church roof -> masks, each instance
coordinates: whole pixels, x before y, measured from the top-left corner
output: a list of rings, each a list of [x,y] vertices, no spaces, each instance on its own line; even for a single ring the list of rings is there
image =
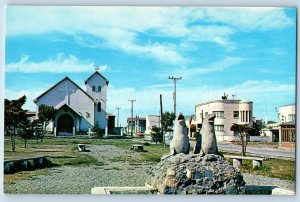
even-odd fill
[[[106,82],[107,86],[109,82],[102,74],[101,74],[97,71],[96,71],[89,77],[87,77],[89,78],[85,80],[85,84],[87,84],[88,80],[92,78],[95,74],[97,74],[103,78]]]
[[[61,83],[66,80],[68,80],[72,83],[79,89],[83,92],[91,99],[94,101],[94,99],[85,91],[80,87],[73,81],[68,77],[67,76],[61,80],[46,91],[32,101],[34,102],[35,104],[37,100],[46,94],[51,90],[53,89]]]

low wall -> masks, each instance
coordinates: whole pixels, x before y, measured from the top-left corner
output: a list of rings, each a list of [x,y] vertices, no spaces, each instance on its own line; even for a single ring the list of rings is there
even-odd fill
[[[253,142],[272,142],[272,137],[270,136],[250,136],[250,141]]]
[[[238,136],[230,136],[232,135],[225,136],[225,135],[223,136],[219,135],[221,136],[216,136],[218,142],[238,142],[240,141],[240,137]],[[272,142],[272,137],[268,136],[250,136],[250,142]]]
[[[220,136],[216,136],[218,142],[233,142],[240,141],[240,140],[239,136],[227,135],[229,136],[224,135],[224,136],[222,135],[218,135]]]
[[[91,194],[105,194],[103,195],[110,194],[158,194],[158,191],[154,188],[150,186],[146,186],[144,187],[95,187],[91,189]],[[264,186],[246,185],[245,194],[248,195],[295,195],[295,192],[292,190],[288,190],[277,187],[268,186]]]
[[[33,170],[40,168],[44,168],[48,166],[50,162],[45,156],[40,156],[42,157],[37,157],[24,159],[10,160],[5,160],[4,163],[4,173],[6,174],[18,172],[20,171]]]
[[[285,148],[294,149],[295,147],[295,142],[281,142],[280,145],[281,148]]]

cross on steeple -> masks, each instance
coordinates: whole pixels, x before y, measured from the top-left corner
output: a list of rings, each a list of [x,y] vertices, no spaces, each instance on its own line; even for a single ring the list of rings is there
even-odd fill
[[[95,71],[99,71],[100,68],[97,66],[95,67]]]
[[[74,90],[72,87],[71,89],[68,81],[64,83],[66,84],[61,88],[58,90],[64,92],[65,97],[66,95],[65,99],[65,103],[69,105],[70,105],[70,93],[73,93],[74,91]]]

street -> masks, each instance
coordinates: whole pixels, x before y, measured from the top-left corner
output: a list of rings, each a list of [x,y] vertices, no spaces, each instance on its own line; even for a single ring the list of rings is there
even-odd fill
[[[248,145],[247,148],[247,153],[250,154],[254,154],[260,156],[271,157],[275,158],[284,159],[290,160],[291,159],[295,160],[295,149],[284,149],[280,148],[270,145],[256,144],[258,145]],[[233,143],[227,142],[219,142],[218,145],[218,147],[220,151],[237,152],[241,153],[241,145],[237,145]]]

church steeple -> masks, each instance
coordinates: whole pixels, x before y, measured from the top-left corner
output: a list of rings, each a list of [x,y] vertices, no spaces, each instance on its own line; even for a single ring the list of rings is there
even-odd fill
[[[99,102],[106,102],[106,88],[109,82],[104,76],[99,73],[99,67],[97,67],[96,66],[95,71],[89,78],[85,80],[86,87],[86,91],[89,95],[93,97],[94,101],[98,103]]]

